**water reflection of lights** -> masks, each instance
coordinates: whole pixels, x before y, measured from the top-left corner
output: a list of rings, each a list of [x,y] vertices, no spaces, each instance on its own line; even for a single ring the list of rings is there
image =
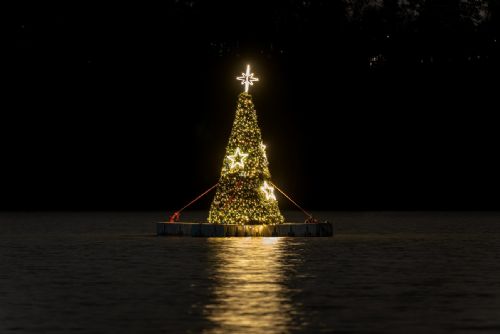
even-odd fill
[[[209,243],[214,255],[214,299],[205,308],[206,317],[215,325],[209,332],[250,333],[282,333],[288,330],[292,322],[293,306],[287,295],[287,288],[283,285],[284,277],[284,239],[280,238],[210,238]]]

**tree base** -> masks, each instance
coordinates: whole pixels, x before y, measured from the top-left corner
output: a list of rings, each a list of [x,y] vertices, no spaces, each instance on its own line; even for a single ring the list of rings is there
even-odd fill
[[[225,224],[196,223],[192,222],[177,222],[173,223],[165,222],[157,222],[156,227],[158,236],[178,236],[201,237],[331,237],[334,233],[333,223],[329,222],[311,223],[287,223],[275,225],[247,225]]]

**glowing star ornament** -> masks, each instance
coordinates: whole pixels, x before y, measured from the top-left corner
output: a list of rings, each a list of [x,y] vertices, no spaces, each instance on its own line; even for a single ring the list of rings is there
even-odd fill
[[[263,152],[264,160],[264,164],[267,166],[269,163],[267,157],[266,149],[266,145],[262,143],[261,142],[260,147]]]
[[[250,65],[247,65],[246,72],[247,73],[242,73],[242,76],[235,78],[238,80],[240,80],[242,85],[245,85],[245,92],[248,93],[249,86],[252,85],[254,81],[259,81],[259,79],[255,77],[254,78],[254,73],[250,73]]]
[[[276,200],[276,198],[274,194],[274,187],[270,186],[265,180],[263,186],[260,187],[261,191],[265,194],[266,200]]]
[[[239,147],[237,147],[233,155],[229,155],[228,158],[230,161],[230,169],[232,170],[238,167],[243,169],[244,167],[244,162],[246,158],[247,158],[249,154],[247,153],[243,153],[241,152]]]

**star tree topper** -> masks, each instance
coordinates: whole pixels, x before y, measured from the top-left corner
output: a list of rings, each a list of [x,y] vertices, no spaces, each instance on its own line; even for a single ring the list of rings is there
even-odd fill
[[[254,78],[254,73],[250,73],[250,65],[247,65],[246,72],[247,73],[242,73],[242,76],[235,78],[238,80],[240,80],[242,85],[245,85],[245,92],[249,93],[248,92],[249,87],[251,84],[252,86],[254,81],[259,81],[259,79],[255,77]]]

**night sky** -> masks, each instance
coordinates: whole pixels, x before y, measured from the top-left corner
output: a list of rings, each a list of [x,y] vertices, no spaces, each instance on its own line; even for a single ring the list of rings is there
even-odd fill
[[[4,48],[1,138],[1,210],[170,210],[179,208],[217,182],[241,86],[235,79],[249,62],[260,82],[251,87],[274,182],[309,210],[500,210],[498,149],[499,135],[497,118],[500,54],[499,1],[400,0],[396,1],[220,1],[176,0],[159,4],[109,5],[85,3],[57,5],[21,3],[9,16]],[[212,195],[195,208],[207,209]],[[281,208],[291,208],[285,200],[279,197]]]

